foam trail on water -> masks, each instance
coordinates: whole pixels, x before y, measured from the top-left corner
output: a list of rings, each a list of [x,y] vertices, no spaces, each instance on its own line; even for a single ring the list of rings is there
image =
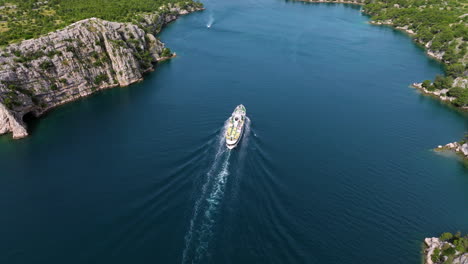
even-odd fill
[[[192,250],[192,244],[195,236],[199,235],[199,242],[203,234],[202,231],[211,232],[211,226],[214,220],[211,217],[211,215],[216,209],[221,197],[224,192],[224,188],[228,171],[230,153],[224,143],[224,137],[228,124],[228,120],[226,120],[224,126],[217,139],[217,144],[216,153],[212,164],[206,175],[206,181],[202,186],[200,196],[196,202],[194,207],[194,211],[190,222],[189,229],[185,237],[185,246],[182,258],[182,263],[187,263],[189,257]],[[201,227],[197,228],[197,223],[203,220]],[[200,215],[200,213],[205,207],[204,215]],[[206,225],[206,220],[212,223],[210,225]],[[201,254],[197,254],[198,257],[201,257]],[[206,219],[206,215],[210,216],[210,217]],[[200,220],[200,216],[205,218]],[[204,235],[204,239],[209,238]],[[226,153],[227,151],[227,155],[222,155]],[[199,244],[205,244],[203,242]]]
[[[222,164],[220,172],[216,176],[214,184],[208,197],[206,200],[207,204],[207,207],[204,213],[201,226],[199,230],[198,245],[196,251],[195,262],[197,262],[203,258],[206,255],[210,239],[213,234],[212,228],[215,222],[215,217],[218,211],[218,207],[223,197],[228,175],[229,175],[229,159],[232,151],[228,151],[224,160]]]
[[[244,134],[241,143],[240,141],[242,153],[245,153],[245,151],[244,151],[248,145],[251,132],[251,120],[246,116],[245,126],[244,130]]]
[[[212,12],[210,12],[207,25],[206,24],[207,28],[211,28],[212,24],[213,26],[214,21],[214,17]]]
[[[250,136],[252,132],[251,121],[247,116],[245,124],[243,137],[240,142],[238,148],[239,148],[238,153],[239,153],[238,158],[236,165],[236,177],[231,180],[232,187],[230,190],[230,196],[229,198],[231,203],[238,198],[239,184],[243,175],[243,171],[245,164],[245,160],[247,153],[249,149],[249,143],[251,139]]]

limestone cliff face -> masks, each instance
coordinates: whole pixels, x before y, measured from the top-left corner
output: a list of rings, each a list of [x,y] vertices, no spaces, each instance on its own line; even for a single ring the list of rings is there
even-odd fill
[[[0,134],[12,133],[14,138],[22,138],[28,135],[23,118],[26,113],[32,113],[37,116],[54,107],[91,94],[99,90],[119,86],[125,86],[141,80],[143,73],[153,69],[153,63],[161,59],[161,54],[165,46],[155,36],[164,25],[174,20],[180,15],[199,10],[199,7],[187,6],[183,8],[172,6],[154,13],[141,16],[137,24],[111,22],[95,18],[91,18],[74,23],[63,29],[49,34],[40,38],[28,40],[9,46],[0,53]]]

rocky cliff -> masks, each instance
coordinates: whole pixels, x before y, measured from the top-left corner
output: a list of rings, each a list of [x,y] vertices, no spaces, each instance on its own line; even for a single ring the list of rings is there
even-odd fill
[[[165,45],[155,37],[163,26],[180,16],[203,8],[193,5],[177,6],[164,6],[158,11],[151,14],[140,15],[135,23],[123,23],[111,22],[95,18],[86,19],[72,24],[61,30],[53,32],[37,39],[27,40],[4,48],[0,53],[0,134],[12,133],[14,138],[22,138],[29,135],[22,117],[29,112],[38,117],[51,108],[77,99],[86,96],[103,89],[119,86],[125,86],[141,80],[144,73],[153,69],[154,63],[168,56],[167,51],[163,52]]]

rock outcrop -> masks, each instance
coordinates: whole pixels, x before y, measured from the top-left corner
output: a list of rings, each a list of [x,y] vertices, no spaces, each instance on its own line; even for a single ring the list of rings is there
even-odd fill
[[[141,80],[144,73],[153,69],[155,62],[163,59],[162,54],[165,47],[155,36],[163,26],[180,16],[203,8],[188,4],[182,8],[176,5],[163,7],[155,13],[142,15],[133,23],[123,23],[111,22],[95,18],[86,19],[72,24],[61,30],[50,33],[37,39],[26,40],[20,43],[7,46],[0,54],[0,134],[12,133],[14,138],[22,138],[28,135],[23,116],[28,113],[39,116],[49,109],[91,94],[99,90],[119,86],[125,86]]]
[[[435,149],[439,151],[444,150],[451,150],[464,156],[468,158],[468,143],[464,143],[452,142],[454,143],[449,143],[445,145],[444,146],[440,145]]]
[[[442,243],[438,238],[432,237],[434,238],[425,238],[425,240],[424,241],[427,247],[425,251],[425,254],[426,264],[434,264],[431,257],[433,254],[435,250],[441,248],[441,243]]]
[[[364,1],[362,0],[300,0],[305,2],[320,3],[337,3],[352,4],[363,5],[364,3]]]
[[[438,97],[440,100],[444,101],[448,101],[450,102],[455,100],[457,98],[449,96],[448,97],[447,92],[450,90],[448,89],[432,90],[432,91],[427,89],[423,87],[422,83],[413,83],[412,85],[413,87],[418,89],[424,93]]]
[[[424,242],[426,246],[424,253],[425,264],[443,264],[447,263],[454,264],[468,264],[468,253],[464,253],[466,249],[464,243],[459,241],[466,239],[464,237],[454,241],[458,243],[454,243],[451,241],[445,241],[439,238],[433,237],[431,238],[425,238]]]

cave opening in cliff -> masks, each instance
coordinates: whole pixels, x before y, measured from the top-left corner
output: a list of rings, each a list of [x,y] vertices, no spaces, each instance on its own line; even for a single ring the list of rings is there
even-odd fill
[[[35,120],[37,120],[37,118],[34,114],[33,111],[29,111],[31,112],[27,112],[23,117],[23,122],[27,123],[28,124],[34,121]]]
[[[33,113],[35,112],[31,111],[25,114],[22,119],[25,124],[26,124],[28,132],[31,132],[35,127],[38,122],[38,117]]]

